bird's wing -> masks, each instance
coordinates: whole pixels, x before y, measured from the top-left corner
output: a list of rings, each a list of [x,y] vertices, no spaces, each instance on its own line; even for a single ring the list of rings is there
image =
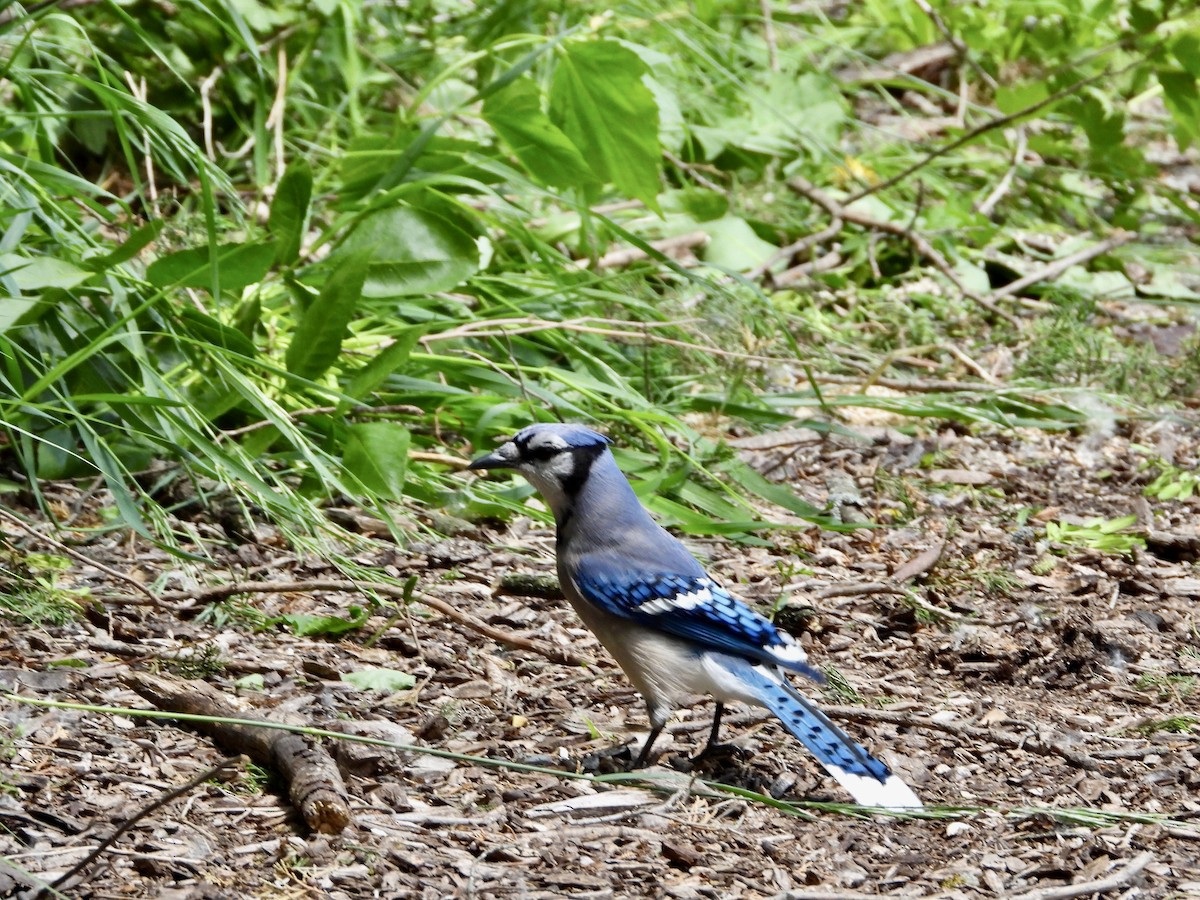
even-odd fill
[[[778,665],[824,683],[824,676],[807,664],[805,653],[797,641],[747,606],[706,575],[641,574],[596,562],[583,561],[572,573],[572,579],[585,600],[610,613],[697,643],[701,648],[718,650]]]

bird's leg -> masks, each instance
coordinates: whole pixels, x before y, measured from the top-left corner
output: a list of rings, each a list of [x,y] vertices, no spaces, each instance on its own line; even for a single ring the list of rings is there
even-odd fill
[[[718,739],[721,719],[724,709],[724,704],[718,700],[715,704],[713,722],[706,746],[702,752],[707,753],[719,744],[717,742]]]
[[[639,754],[630,769],[639,769],[643,767],[646,762],[653,744],[661,733],[666,723],[654,725],[653,726]]]

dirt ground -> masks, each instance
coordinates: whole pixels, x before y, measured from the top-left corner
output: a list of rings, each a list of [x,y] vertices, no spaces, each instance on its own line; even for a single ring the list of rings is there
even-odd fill
[[[914,439],[884,426],[865,427],[866,441],[800,432],[742,442],[748,459],[810,500],[889,525],[846,533],[807,528],[781,534],[772,548],[693,540],[715,575],[764,610],[786,596],[782,618],[807,644],[813,663],[845,677],[812,692],[856,736],[906,778],[929,805],[926,817],[853,816],[844,806],[810,808],[808,817],[704,785],[714,781],[791,801],[847,803],[848,798],[771,719],[732,709],[723,733],[732,748],[698,760],[712,710],[704,701],[680,712],[645,783],[602,783],[327,740],[343,770],[353,821],[338,835],[310,833],[273,776],[253,771],[200,785],[144,815],[63,891],[71,897],[721,898],[960,897],[1200,897],[1200,499],[1164,501],[1145,497],[1144,447],[1193,471],[1200,463],[1200,428],[1178,423],[1145,423],[1106,433],[969,435],[948,429]],[[553,572],[553,532],[529,520],[475,528],[452,539],[356,551],[356,562],[394,578],[419,577],[419,590],[492,627],[595,662],[574,666],[504,644],[416,603],[399,615],[352,592],[271,590],[220,605],[184,599],[153,606],[118,576],[76,561],[63,583],[89,590],[104,606],[61,626],[28,626],[1,618],[0,686],[25,698],[147,709],[124,677],[139,669],[201,677],[254,710],[297,723],[584,774],[619,770],[649,726],[640,699],[561,599],[497,594],[501,574]],[[47,883],[69,870],[128,818],[217,763],[226,752],[181,722],[24,704],[0,696],[0,896],[29,896],[30,875]],[[167,593],[232,581],[283,582],[346,577],[316,555],[297,554],[266,524],[240,543],[200,518],[186,525],[209,539],[190,548],[203,560],[183,561],[125,533],[80,541],[75,550]],[[1044,524],[1131,515],[1150,544],[1127,555],[1045,545]],[[373,611],[365,625],[344,635],[302,637],[279,625],[256,631],[253,616],[347,615],[354,604]],[[340,677],[373,666],[414,675],[412,690],[363,691]],[[88,517],[104,499],[63,484],[50,490],[63,515]],[[53,547],[4,521],[0,535],[18,551],[57,553]]]

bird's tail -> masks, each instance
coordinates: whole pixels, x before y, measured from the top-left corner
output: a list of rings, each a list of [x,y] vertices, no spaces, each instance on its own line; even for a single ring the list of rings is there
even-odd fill
[[[818,761],[861,805],[892,809],[921,808],[923,804],[908,785],[859,745],[794,688],[786,677],[769,667],[725,654],[714,654],[721,666],[764,706],[777,716],[785,727],[815,756]]]

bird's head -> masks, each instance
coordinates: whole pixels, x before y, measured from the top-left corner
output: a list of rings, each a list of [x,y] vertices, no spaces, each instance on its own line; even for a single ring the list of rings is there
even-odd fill
[[[608,452],[609,439],[586,427],[574,424],[547,423],[528,426],[493,452],[472,461],[468,467],[473,470],[506,468],[515,470],[524,476],[548,502],[558,519],[587,480],[594,463]]]

